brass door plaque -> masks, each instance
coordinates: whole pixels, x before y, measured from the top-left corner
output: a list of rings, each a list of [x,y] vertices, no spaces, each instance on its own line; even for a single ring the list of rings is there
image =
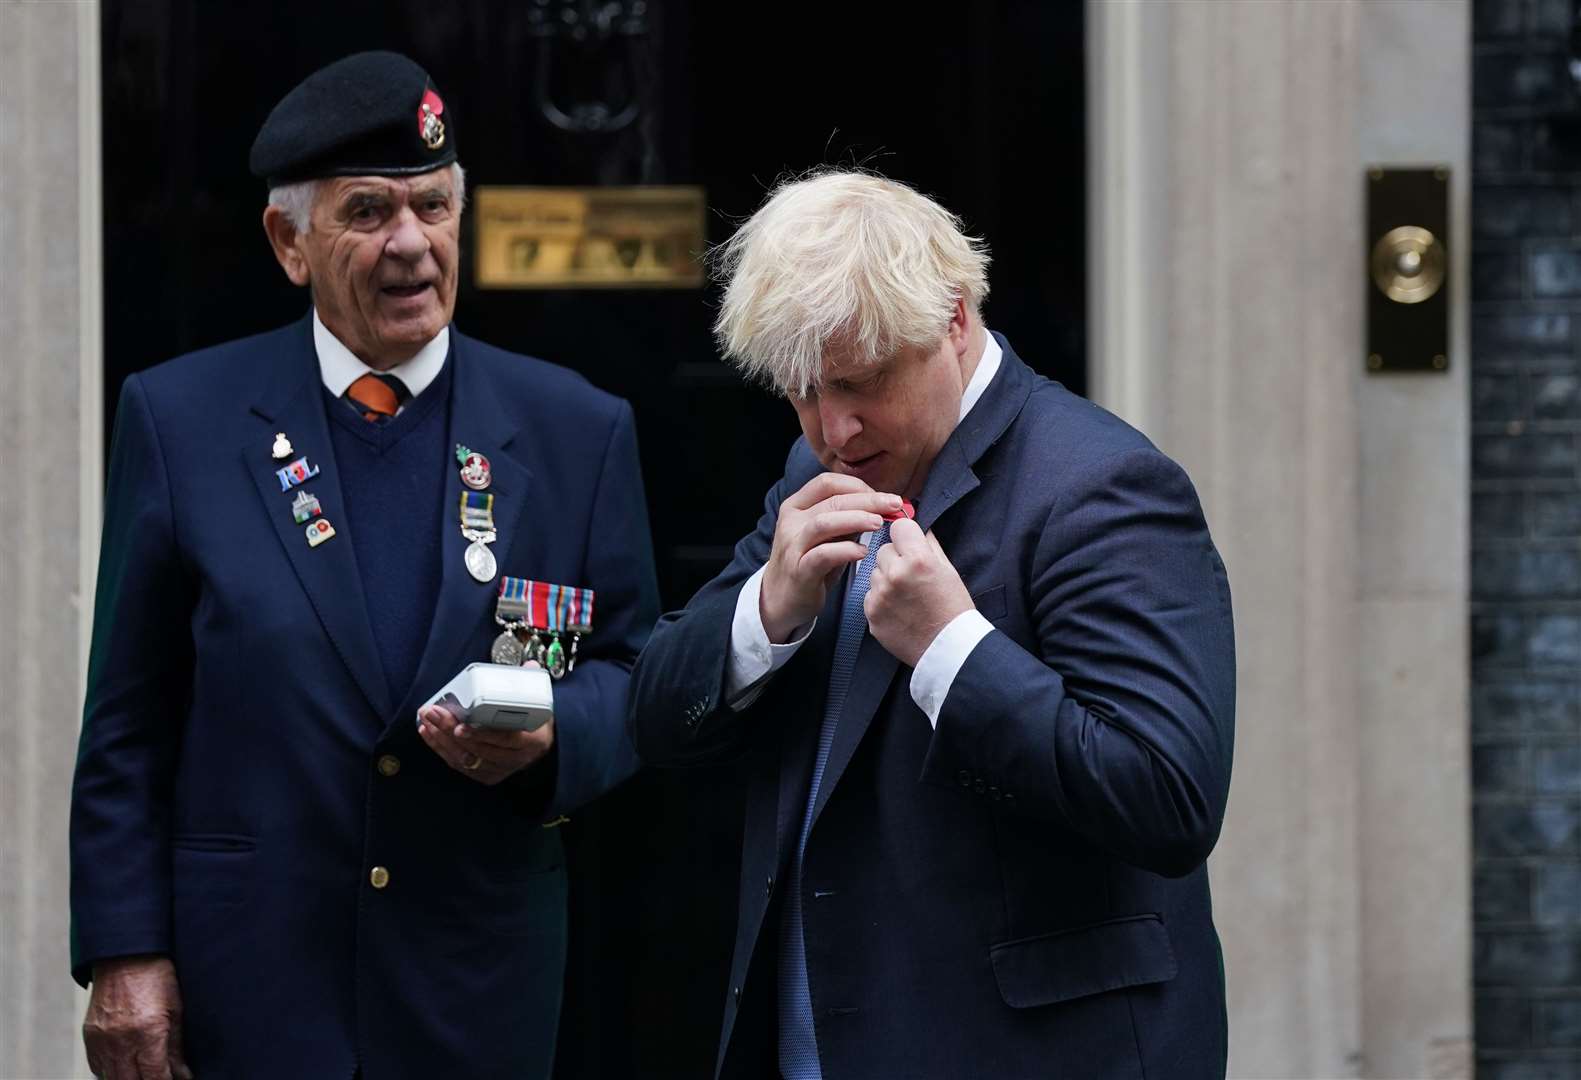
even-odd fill
[[[701,259],[705,248],[705,195],[701,187],[653,187],[565,188],[537,187],[480,187],[476,192],[473,212],[476,220],[476,284],[481,288],[699,288],[704,284]]]
[[[1449,307],[1448,264],[1449,169],[1445,166],[1422,168],[1390,168],[1374,166],[1367,173],[1367,324],[1366,367],[1369,372],[1445,372],[1448,368]]]

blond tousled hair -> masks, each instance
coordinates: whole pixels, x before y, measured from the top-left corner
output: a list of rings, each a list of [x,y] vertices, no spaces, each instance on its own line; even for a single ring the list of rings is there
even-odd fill
[[[840,352],[842,363],[872,364],[908,347],[936,347],[961,299],[975,313],[988,294],[986,242],[964,234],[960,218],[908,186],[870,173],[829,169],[779,183],[756,213],[712,253],[716,275],[726,288],[714,329],[720,348],[750,380],[763,382],[782,394],[802,398],[819,388],[823,355],[832,348]]]

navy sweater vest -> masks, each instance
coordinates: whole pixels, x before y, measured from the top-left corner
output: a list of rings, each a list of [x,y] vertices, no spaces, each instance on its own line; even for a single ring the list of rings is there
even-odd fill
[[[353,546],[373,632],[393,701],[402,701],[414,681],[431,625],[440,584],[443,529],[459,527],[457,508],[443,506],[449,469],[455,468],[448,429],[453,353],[432,383],[394,418],[382,424],[370,423],[344,401],[325,394],[334,454],[348,518],[344,530]]]

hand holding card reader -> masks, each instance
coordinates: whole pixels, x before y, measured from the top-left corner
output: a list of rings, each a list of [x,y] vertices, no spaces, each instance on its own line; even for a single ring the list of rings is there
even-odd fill
[[[426,702],[426,706],[445,705],[462,722],[482,728],[533,731],[553,719],[554,711],[552,683],[550,673],[536,666],[521,666],[487,663],[471,663]]]

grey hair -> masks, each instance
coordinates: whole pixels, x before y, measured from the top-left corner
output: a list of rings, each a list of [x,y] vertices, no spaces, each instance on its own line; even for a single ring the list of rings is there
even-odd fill
[[[838,348],[843,362],[872,365],[907,347],[937,347],[960,299],[975,313],[988,293],[987,268],[990,258],[985,240],[964,234],[961,219],[907,185],[870,173],[828,169],[779,183],[756,213],[727,241],[711,251],[716,277],[726,288],[713,331],[722,351],[746,376],[788,396],[804,398],[821,384],[824,352]]]
[[[298,233],[306,234],[311,231],[311,212],[320,190],[325,181],[319,178],[276,186],[268,191],[268,204],[281,209]],[[458,161],[450,166],[458,213],[465,207],[465,173]]]

